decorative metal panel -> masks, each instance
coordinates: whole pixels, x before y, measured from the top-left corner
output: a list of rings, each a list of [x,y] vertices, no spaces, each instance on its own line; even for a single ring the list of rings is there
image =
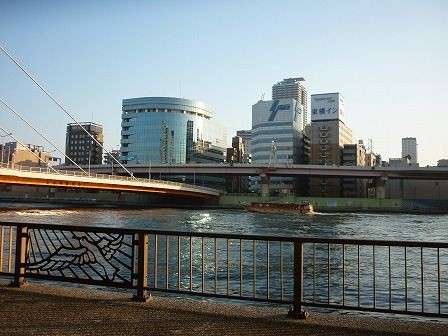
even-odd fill
[[[88,232],[65,230],[30,229],[28,240],[28,259],[26,265],[27,276],[34,275],[49,277],[65,278],[69,281],[82,279],[86,281],[125,284],[132,285],[133,261],[133,235],[116,233],[96,232]]]

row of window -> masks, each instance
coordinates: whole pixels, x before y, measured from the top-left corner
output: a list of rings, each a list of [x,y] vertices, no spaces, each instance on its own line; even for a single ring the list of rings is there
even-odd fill
[[[88,145],[87,147],[81,146],[70,146],[70,149],[71,151],[76,150],[85,150],[85,149],[89,150],[89,149]]]
[[[269,135],[286,134],[291,134],[293,130],[289,129],[282,129],[278,130],[278,129],[276,130],[266,130],[254,131],[253,134],[253,139],[258,136],[265,135]]]
[[[137,109],[133,110],[123,111],[125,114],[134,113],[141,113],[156,112],[161,113],[159,112],[170,113],[176,113],[192,115],[202,117],[206,119],[210,119],[210,117],[206,115],[199,113],[183,110],[176,110],[159,108],[156,108],[152,109]],[[128,122],[133,118],[123,118],[123,122]]]
[[[80,138],[84,138],[88,136],[85,134],[71,134],[70,137],[71,139]]]
[[[272,143],[273,139],[271,138],[258,138],[252,141],[252,146],[254,146],[261,143]],[[288,142],[292,143],[293,141],[292,137],[288,137],[284,138],[275,138],[275,140],[273,140],[277,143],[282,142]]]
[[[253,126],[252,129],[255,130],[259,128],[266,127],[277,127],[288,126],[292,127],[292,122],[290,121],[286,121],[288,122],[273,122],[261,123]]]
[[[85,155],[89,153],[83,152],[71,152],[69,156],[74,156],[72,157],[81,156],[79,157],[83,156],[81,157],[87,156]]]
[[[92,141],[86,140],[73,140],[75,141],[70,141],[71,146],[73,144],[77,145],[78,144],[87,144],[85,143],[90,144],[88,143],[93,144],[94,144],[94,143],[93,139]]]
[[[90,137],[90,135],[83,133],[81,134],[70,134],[69,138],[72,139],[87,139],[85,138],[89,139]],[[96,132],[95,132],[91,134],[96,137],[100,134]]]
[[[259,161],[266,161],[273,160],[273,156],[271,154],[267,155],[259,154],[261,155],[256,154],[252,154],[252,159],[254,163],[262,163]],[[281,161],[282,160],[291,160],[291,154],[277,154],[276,156],[277,162]]]

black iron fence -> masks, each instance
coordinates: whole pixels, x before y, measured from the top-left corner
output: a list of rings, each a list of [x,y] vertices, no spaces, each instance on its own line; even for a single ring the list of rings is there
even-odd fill
[[[448,317],[448,243],[433,243],[417,242],[268,236],[107,228],[19,223],[2,223],[0,227],[0,274],[14,275],[14,284],[19,286],[26,278],[35,278],[136,289],[135,299],[143,300],[147,299],[147,291],[161,291],[213,297],[291,304],[293,316],[305,317],[303,306],[418,315],[440,317]]]

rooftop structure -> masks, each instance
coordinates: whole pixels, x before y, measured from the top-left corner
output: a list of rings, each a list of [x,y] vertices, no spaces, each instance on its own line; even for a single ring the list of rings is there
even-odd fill
[[[275,100],[287,98],[291,98],[295,100],[302,105],[303,113],[303,130],[308,123],[308,104],[307,91],[301,82],[306,80],[302,77],[295,78],[291,78],[285,79],[272,86],[272,99]]]

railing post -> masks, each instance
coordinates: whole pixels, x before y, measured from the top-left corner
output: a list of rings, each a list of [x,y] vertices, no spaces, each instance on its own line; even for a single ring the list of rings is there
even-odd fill
[[[133,296],[133,300],[136,301],[146,302],[149,298],[146,288],[147,286],[147,272],[148,250],[148,235],[139,231],[138,236],[138,251],[137,256],[138,254],[137,267],[137,294]]]
[[[20,287],[25,284],[25,272],[27,252],[28,234],[28,227],[22,226],[17,226],[16,239],[15,265],[14,278],[10,285],[13,287]]]
[[[303,295],[303,242],[295,240],[294,243],[294,275],[293,282],[294,291],[293,306],[290,310],[288,314],[290,317],[300,319],[305,319],[309,316],[308,312],[302,309]]]

